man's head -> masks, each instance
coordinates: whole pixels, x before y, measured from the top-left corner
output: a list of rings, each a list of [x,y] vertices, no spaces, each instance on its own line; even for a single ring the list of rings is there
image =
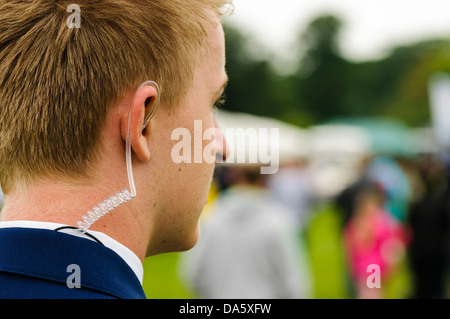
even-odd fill
[[[0,181],[6,193],[19,184],[44,175],[57,173],[64,177],[88,176],[97,156],[99,137],[108,113],[126,91],[149,79],[157,82],[161,89],[161,103],[166,107],[176,107],[185,97],[192,82],[194,72],[206,41],[205,20],[212,19],[207,13],[208,9],[219,11],[225,0],[155,0],[149,1],[109,0],[86,1],[77,1],[81,11],[81,28],[68,28],[67,23],[69,1],[0,1]]]
[[[156,243],[165,243],[165,249],[156,244],[149,248],[149,254],[162,251],[189,248],[196,240],[196,226],[199,214],[205,202],[214,165],[206,163],[177,165],[171,159],[171,132],[179,126],[194,131],[194,120],[202,120],[204,130],[215,125],[211,110],[215,100],[220,97],[226,83],[223,31],[219,19],[225,0],[110,0],[80,1],[81,28],[68,28],[67,23],[69,1],[0,1],[0,182],[6,194],[15,192],[43,179],[56,179],[82,185],[95,183],[97,178],[108,179],[107,172],[124,171],[124,143],[126,128],[126,116],[131,105],[133,119],[131,123],[133,160],[139,203],[142,209],[151,208],[159,213],[153,216],[152,227],[162,230],[150,240]],[[151,124],[142,132],[142,126],[148,104],[156,99],[157,92],[152,86],[142,89],[132,98],[140,84],[147,80],[156,81],[160,88],[160,107]],[[111,194],[117,190],[111,185]]]

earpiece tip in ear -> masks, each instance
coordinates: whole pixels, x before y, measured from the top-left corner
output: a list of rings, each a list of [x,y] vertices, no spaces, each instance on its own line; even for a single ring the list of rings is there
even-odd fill
[[[160,97],[160,92],[159,87],[156,82],[151,81],[147,81],[140,87],[149,86],[153,86],[157,91],[157,95],[156,100],[150,111],[149,111],[144,120],[143,127],[143,131],[146,128],[158,109]],[[145,107],[147,107],[151,104],[152,100],[152,98],[147,98],[145,102]]]

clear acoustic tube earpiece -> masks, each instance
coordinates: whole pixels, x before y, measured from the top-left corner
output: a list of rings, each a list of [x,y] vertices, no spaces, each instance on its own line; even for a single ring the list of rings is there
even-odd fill
[[[143,130],[147,127],[149,123],[156,113],[159,106],[160,92],[158,84],[152,81],[146,81],[140,86],[136,92],[130,105],[127,127],[126,148],[126,164],[130,190],[124,189],[111,196],[91,209],[86,214],[82,216],[82,220],[77,222],[77,226],[85,233],[89,228],[94,223],[99,219],[119,206],[133,199],[136,195],[136,191],[133,174],[132,167],[131,144],[131,135],[130,131],[131,117],[131,108],[137,93],[143,88],[147,86],[153,86],[157,91],[157,99],[153,106],[145,117],[144,121]]]

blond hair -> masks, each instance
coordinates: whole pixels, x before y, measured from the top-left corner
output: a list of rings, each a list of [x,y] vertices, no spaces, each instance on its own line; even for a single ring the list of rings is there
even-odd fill
[[[0,182],[4,192],[8,193],[16,183],[51,174],[69,177],[88,176],[90,167],[95,159],[101,131],[109,109],[127,90],[136,86],[142,81],[150,79],[158,82],[161,89],[161,103],[165,105],[175,105],[181,101],[190,86],[195,66],[207,36],[204,25],[208,18],[207,9],[212,9],[220,16],[224,5],[231,1],[224,0],[79,0],[77,4],[81,11],[81,28],[68,28],[67,21],[69,14],[66,10],[72,1],[50,1],[46,0],[20,1],[0,0]]]

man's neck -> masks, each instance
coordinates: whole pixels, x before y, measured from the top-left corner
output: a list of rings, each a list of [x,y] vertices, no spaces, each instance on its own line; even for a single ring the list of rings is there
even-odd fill
[[[76,186],[64,182],[46,181],[41,181],[33,186],[12,193],[5,196],[5,201],[1,216],[2,221],[24,220],[31,221],[50,222],[73,226],[77,226],[77,222],[93,207],[117,191],[110,183],[108,187],[86,184]],[[131,200],[97,220],[89,229],[104,233],[133,251],[142,262],[146,256],[148,240],[150,236],[150,222],[141,220],[144,215],[139,213],[138,203]]]

